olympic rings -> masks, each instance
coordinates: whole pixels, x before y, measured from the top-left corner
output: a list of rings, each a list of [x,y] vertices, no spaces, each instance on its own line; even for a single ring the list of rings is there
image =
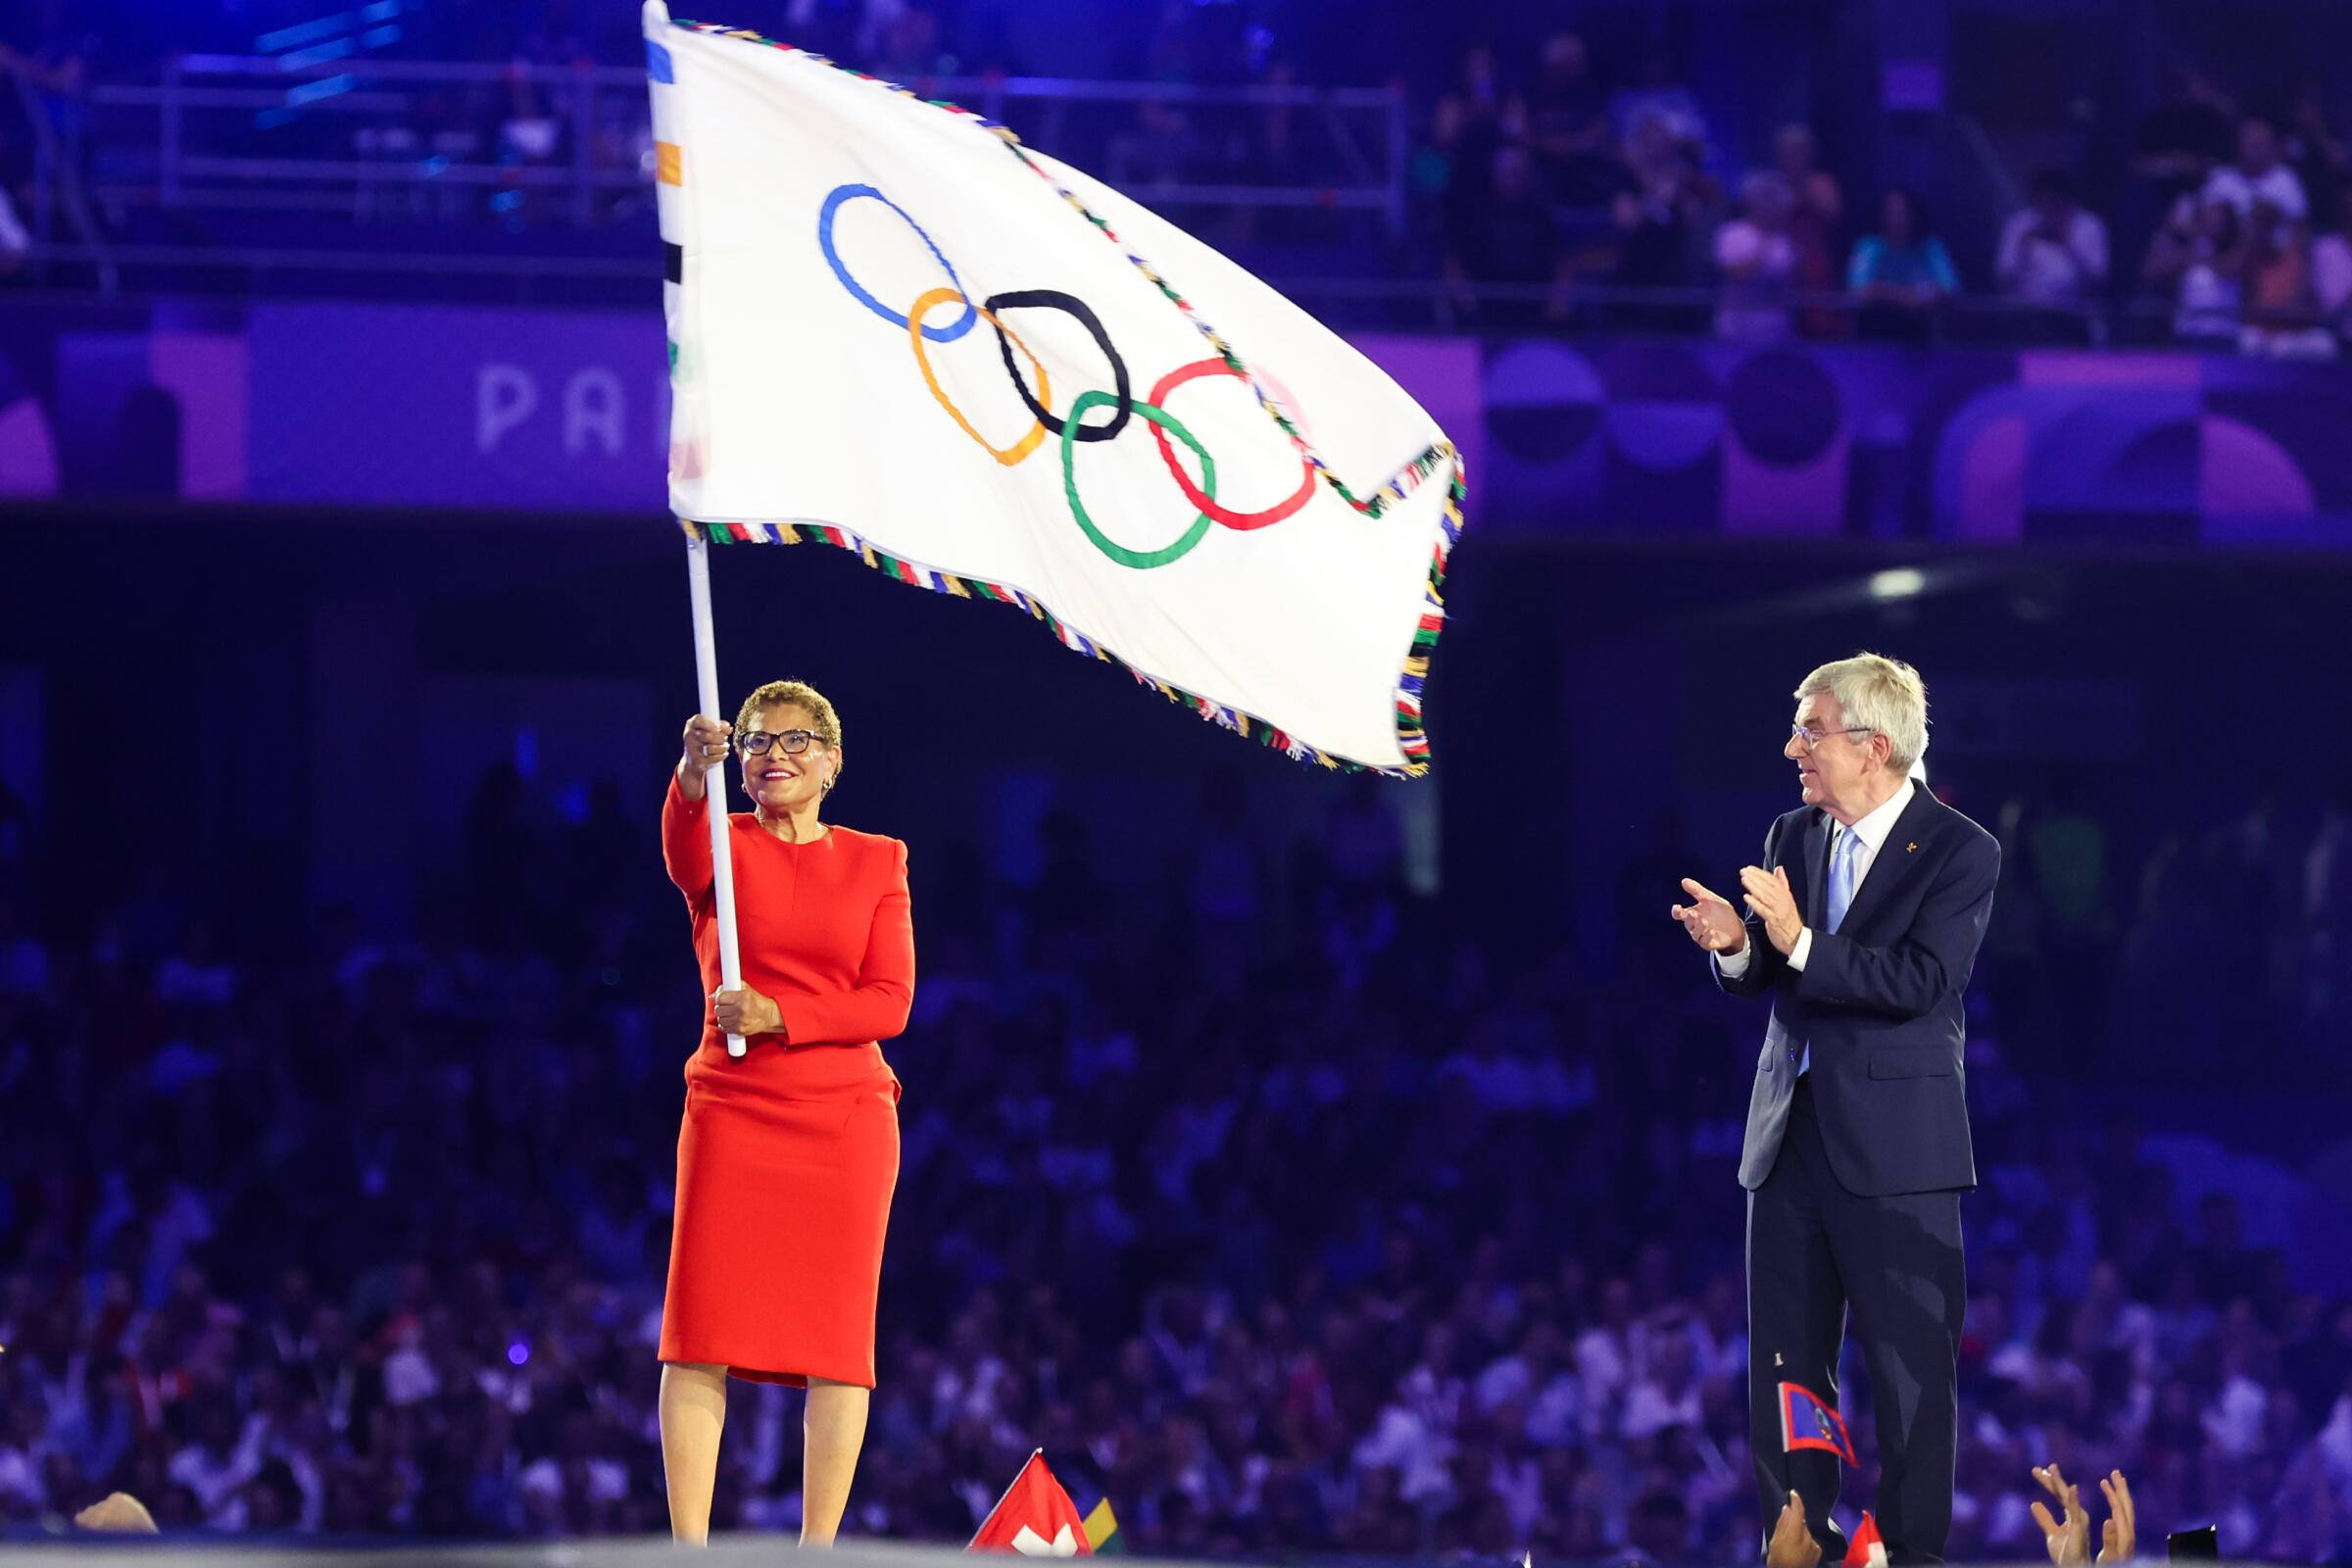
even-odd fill
[[[1114,563],[1135,569],[1152,569],[1179,560],[1198,546],[1213,522],[1241,532],[1267,527],[1297,514],[1315,496],[1318,469],[1301,450],[1301,480],[1296,492],[1264,510],[1244,513],[1217,505],[1215,463],[1204,447],[1164,406],[1176,389],[1200,377],[1225,373],[1250,384],[1250,375],[1222,358],[1205,359],[1171,371],[1154,383],[1148,401],[1135,398],[1129,368],[1093,308],[1071,294],[1050,289],[1006,290],[975,305],[952,263],[913,217],[871,184],[848,183],[829,191],[820,208],[816,236],[826,264],[849,294],[871,313],[907,334],[921,375],[932,396],[961,430],[1005,467],[1023,464],[1050,435],[1059,439],[1064,496],[1073,518],[1089,541]],[[1114,440],[1139,414],[1151,427],[1163,464],[1198,515],[1175,542],[1155,550],[1136,550],[1109,539],[1089,515],[1078,493],[1075,466],[1077,444]],[[879,301],[851,274],[836,249],[834,232],[838,211],[860,197],[880,201],[906,223],[938,262],[952,285],[925,290],[903,316]],[[950,399],[928,358],[926,345],[958,341],[981,319],[995,331],[1004,370],[1034,422],[1009,448],[993,446]],[[1058,309],[1084,327],[1110,369],[1114,391],[1091,389],[1079,393],[1064,416],[1052,414],[1050,377],[1042,359],[1002,320],[1000,314],[1021,309]],[[1197,484],[1177,461],[1168,440],[1172,434],[1201,461],[1201,476]],[[1304,415],[1273,376],[1260,372],[1260,381],[1276,391],[1296,427],[1304,428]],[[961,304],[962,313],[945,326],[924,324],[928,314],[950,302]],[[1034,391],[1013,361],[1016,348],[1036,373]],[[1114,411],[1103,424],[1086,424],[1083,416],[1097,407]]]
[[[1312,498],[1317,478],[1313,466],[1301,458],[1301,480],[1297,490],[1287,499],[1256,513],[1239,513],[1222,508],[1192,482],[1175,460],[1164,427],[1155,422],[1152,433],[1170,474],[1189,501],[1208,516],[1232,529],[1248,531],[1277,523],[1297,513]],[[1202,375],[1223,373],[1248,382],[1241,372],[1218,358],[1208,358],[1171,371],[1154,384],[1150,396],[1150,404],[1164,407],[1174,388]]]
[[[908,315],[908,336],[921,375],[934,398],[964,432],[981,445],[1001,465],[1013,467],[1023,461],[1044,441],[1047,431],[1042,411],[1024,435],[1009,448],[999,449],[988,442],[947,397],[932,368],[922,342],[926,329],[919,325],[930,310],[941,303],[962,300],[968,313],[976,309],[955,288],[935,288],[917,297]],[[1041,396],[1050,397],[1050,381],[1043,363],[985,307],[976,311],[998,332],[1001,343],[1018,345],[1036,370]],[[1009,345],[1004,352],[1009,362]]]
[[[1040,289],[1001,293],[986,299],[986,310],[997,312],[1028,308],[1062,309],[1087,329],[1112,369],[1117,409],[1113,418],[1102,426],[1081,426],[1077,438],[1085,442],[1112,440],[1128,423],[1133,407],[1128,368],[1091,308],[1075,297],[1059,291]],[[1062,432],[1062,421],[1049,412],[1042,380],[1039,394],[1033,397],[1015,368],[1004,330],[999,326],[1000,351],[1007,373],[1020,396],[1046,430],[1058,437]],[[995,316],[987,317],[993,326],[997,325]]]
[[[1080,418],[1092,407],[1109,405],[1114,399],[1101,390],[1088,390],[1074,399],[1060,438],[1065,496],[1073,516],[1092,543],[1116,564],[1139,569],[1151,569],[1180,559],[1198,545],[1210,526],[1210,516],[1202,512],[1175,542],[1157,551],[1139,552],[1120,545],[1103,535],[1086,512],[1078,493],[1074,465]],[[1215,465],[1203,446],[1174,417],[1151,403],[1133,404],[1134,412],[1157,428],[1169,429],[1201,460],[1205,488],[1212,497],[1215,489]]]
[[[819,213],[818,241],[826,262],[850,294],[873,313],[900,329],[908,329],[908,318],[894,312],[872,296],[848,271],[835,249],[833,229],[839,208],[861,196],[878,200],[900,216],[923,242],[956,284],[956,297],[965,299],[965,314],[946,328],[924,326],[923,334],[934,342],[944,344],[957,340],[970,330],[978,314],[963,293],[956,271],[925,230],[907,213],[876,188],[866,184],[843,184],[828,194]]]

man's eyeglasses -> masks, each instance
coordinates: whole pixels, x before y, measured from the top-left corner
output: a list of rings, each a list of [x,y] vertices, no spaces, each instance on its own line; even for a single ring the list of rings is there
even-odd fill
[[[1800,724],[1791,724],[1790,738],[1802,742],[1808,752],[1817,750],[1822,741],[1834,734],[1870,734],[1875,732],[1870,726],[1850,726],[1836,730],[1816,730]]]
[[[778,746],[786,756],[800,756],[818,738],[812,730],[797,728],[776,732],[747,731],[737,739],[742,755],[754,757],[764,755]]]

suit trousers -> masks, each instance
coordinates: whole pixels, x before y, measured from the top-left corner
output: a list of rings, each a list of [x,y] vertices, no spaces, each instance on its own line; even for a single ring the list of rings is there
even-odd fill
[[[1785,1450],[1779,1384],[1793,1382],[1834,1404],[1849,1303],[1874,1390],[1881,1470],[1877,1517],[1891,1564],[1940,1564],[1952,1519],[1957,1439],[1956,1360],[1965,1305],[1965,1269],[1957,1190],[1863,1198],[1844,1189],[1829,1164],[1809,1074],[1797,1081],[1783,1141],[1770,1176],[1749,1195],[1747,1246],[1752,1443],[1766,1538],[1790,1490],[1797,1492],[1828,1562],[1841,1561],[1846,1544],[1830,1516],[1839,1493],[1841,1460],[1834,1453]]]

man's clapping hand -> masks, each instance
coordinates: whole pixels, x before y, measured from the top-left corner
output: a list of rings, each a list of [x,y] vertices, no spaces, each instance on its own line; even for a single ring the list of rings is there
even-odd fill
[[[1776,866],[1770,873],[1751,865],[1741,869],[1740,878],[1746,906],[1763,920],[1766,937],[1784,956],[1792,953],[1804,927],[1785,868]]]
[[[1713,954],[1735,956],[1745,947],[1745,929],[1740,917],[1727,901],[1691,879],[1684,879],[1682,886],[1694,902],[1690,905],[1673,905],[1670,911],[1697,946]]]

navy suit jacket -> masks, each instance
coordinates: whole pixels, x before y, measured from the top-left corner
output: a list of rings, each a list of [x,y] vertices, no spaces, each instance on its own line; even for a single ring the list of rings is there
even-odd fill
[[[1825,929],[1831,819],[1818,808],[1803,808],[1779,817],[1767,835],[1761,864],[1768,871],[1784,865],[1812,939],[1806,966],[1799,972],[1765,937],[1760,917],[1747,916],[1749,965],[1736,980],[1714,970],[1723,989],[1738,996],[1771,995],[1772,1013],[1756,1074],[1745,1134],[1740,1181],[1752,1192],[1770,1175],[1779,1152],[1802,1054],[1810,1044],[1812,1092],[1831,1169],[1848,1191],[1865,1197],[1971,1188],[1977,1184],[1965,1098],[1963,995],[1988,919],[2002,853],[1994,837],[1920,786],[1876,856],[1837,933]]]

